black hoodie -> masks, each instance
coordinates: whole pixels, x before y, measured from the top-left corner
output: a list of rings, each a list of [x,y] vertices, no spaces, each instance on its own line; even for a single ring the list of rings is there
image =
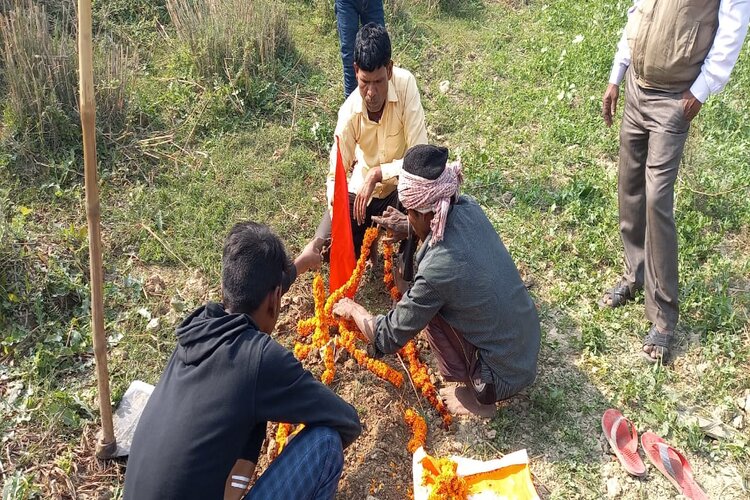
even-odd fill
[[[266,334],[259,331],[252,319],[247,314],[227,314],[220,304],[210,303],[192,313],[177,329],[178,344],[144,410],[135,433],[127,466],[124,498],[134,500],[163,499],[222,499],[227,475],[238,458],[257,462],[268,421],[331,427],[339,432],[345,448],[362,432],[355,409],[311,375],[290,352]]]

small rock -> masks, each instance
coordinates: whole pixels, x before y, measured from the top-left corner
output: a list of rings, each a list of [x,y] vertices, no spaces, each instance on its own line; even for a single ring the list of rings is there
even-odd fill
[[[614,498],[618,497],[621,493],[621,487],[617,478],[613,477],[608,479],[606,484],[607,490],[607,498]]]
[[[732,421],[732,426],[736,428],[737,429],[743,429],[744,425],[744,417],[742,414],[738,414]]]
[[[370,495],[368,495],[366,499],[367,500],[378,500],[378,498],[374,496]]]
[[[509,204],[513,201],[514,197],[512,192],[508,191],[504,193],[503,194],[501,198],[504,203]]]
[[[491,429],[486,432],[486,437],[489,439],[493,439],[496,437],[497,431],[493,429]]]
[[[353,370],[356,365],[356,363],[354,360],[354,359],[349,358],[344,364],[344,368],[348,371],[349,371]]]
[[[750,390],[746,390],[744,395],[737,398],[737,406],[746,413],[750,413]]]
[[[149,331],[157,329],[159,326],[159,318],[152,318],[148,323],[145,330]]]
[[[175,296],[170,299],[170,304],[173,310],[180,312],[184,311],[185,307],[184,303],[179,297]]]
[[[439,89],[442,94],[443,94],[447,93],[450,87],[450,83],[448,80],[444,80],[439,83]]]

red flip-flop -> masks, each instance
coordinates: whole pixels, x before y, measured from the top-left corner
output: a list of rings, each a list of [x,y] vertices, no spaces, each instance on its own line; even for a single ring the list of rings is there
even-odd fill
[[[669,445],[662,438],[651,432],[645,432],[641,438],[641,443],[646,455],[659,471],[669,479],[682,495],[692,500],[708,500],[709,498],[696,482],[693,477],[691,466],[687,460],[680,452]]]
[[[604,434],[615,454],[626,471],[630,474],[638,477],[642,477],[646,475],[646,466],[637,452],[638,440],[636,429],[628,419],[623,416],[621,412],[615,409],[609,409],[604,412],[601,422]]]

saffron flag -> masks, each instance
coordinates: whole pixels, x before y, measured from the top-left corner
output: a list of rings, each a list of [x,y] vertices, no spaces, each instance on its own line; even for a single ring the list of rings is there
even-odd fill
[[[337,290],[348,281],[355,267],[355,255],[351,224],[351,219],[349,203],[349,196],[345,169],[343,165],[338,136],[336,139],[337,154],[332,213],[331,243],[330,254],[330,275],[329,284],[330,292]]]

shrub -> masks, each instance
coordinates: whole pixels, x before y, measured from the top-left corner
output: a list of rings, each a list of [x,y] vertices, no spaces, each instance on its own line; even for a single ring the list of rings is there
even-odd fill
[[[272,76],[277,68],[277,61],[291,51],[292,45],[286,13],[280,3],[272,0],[167,0],[167,8],[178,39],[191,50],[196,76],[210,81],[217,76],[228,82],[246,81],[258,75]]]
[[[2,140],[21,166],[15,172],[25,176],[36,173],[30,166],[36,164],[38,159],[44,158],[44,165],[53,165],[62,158],[81,156],[81,133],[78,103],[78,67],[75,13],[72,0],[38,2],[33,0],[0,0],[0,66],[4,77],[5,97],[2,116],[4,132]],[[121,46],[102,36],[94,41],[94,70],[98,129],[100,136],[101,151],[118,140],[129,127],[128,90],[137,66],[137,60]],[[55,7],[48,13],[45,3]]]
[[[57,29],[57,24],[50,26],[45,8],[29,0],[17,2],[15,7],[8,10],[6,14],[0,16],[0,55],[2,59],[7,96],[4,117],[5,125],[16,131],[17,139],[31,151],[53,150],[71,142],[76,136],[73,125],[77,117],[77,77],[74,39]]]

